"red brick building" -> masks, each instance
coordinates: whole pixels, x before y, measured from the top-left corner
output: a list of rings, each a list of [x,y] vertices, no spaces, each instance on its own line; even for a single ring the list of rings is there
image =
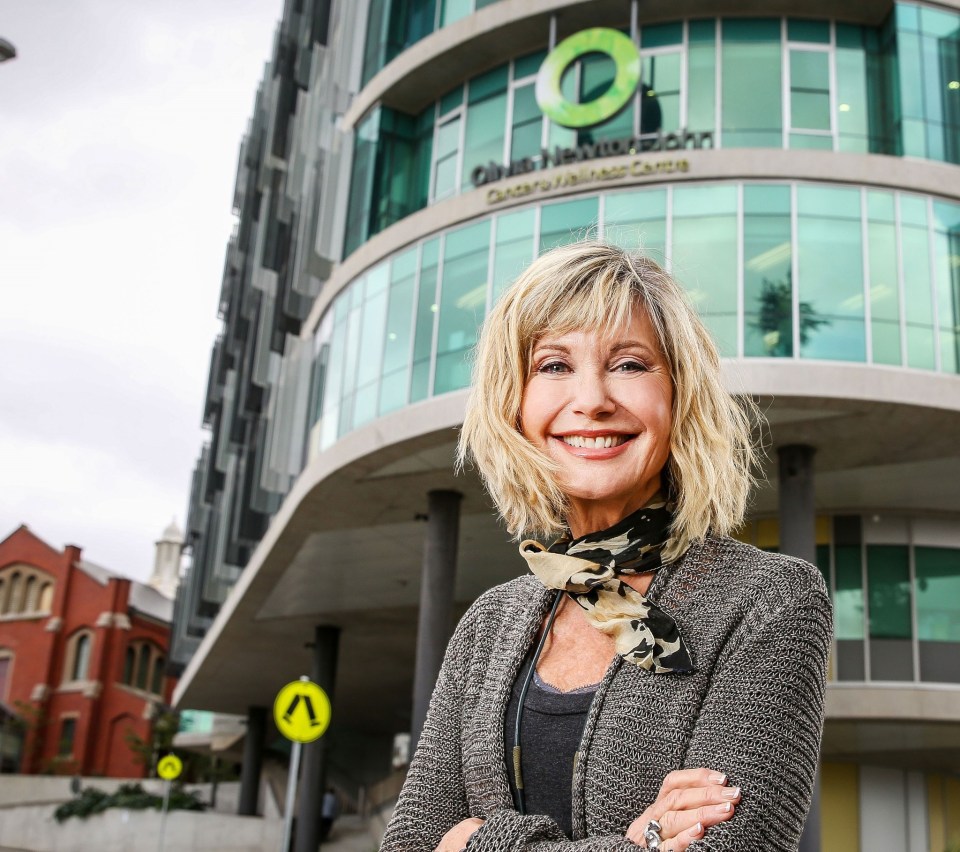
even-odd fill
[[[131,734],[150,743],[153,720],[159,706],[169,702],[175,681],[165,675],[173,601],[155,588],[118,575],[83,559],[79,547],[69,545],[59,552],[22,525],[0,544],[0,700],[6,715],[15,714],[25,732],[19,750],[19,772],[141,777],[147,771],[127,742]],[[8,767],[12,757],[7,736],[4,754]],[[157,547],[168,545],[173,524]]]

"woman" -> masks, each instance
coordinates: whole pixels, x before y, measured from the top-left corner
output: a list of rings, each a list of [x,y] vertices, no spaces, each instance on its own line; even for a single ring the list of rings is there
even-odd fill
[[[759,551],[725,536],[742,522],[753,465],[749,416],[724,390],[716,348],[677,284],[653,262],[600,242],[584,242],[549,251],[534,262],[501,298],[485,324],[478,349],[473,392],[461,434],[461,461],[471,456],[511,533],[561,537],[548,551],[532,540],[520,545],[531,572],[490,591],[471,605],[450,641],[418,747],[382,846],[383,852],[470,852],[658,849],[795,850],[811,799],[822,729],[825,668],[832,627],[830,603],[819,571],[802,561]]]

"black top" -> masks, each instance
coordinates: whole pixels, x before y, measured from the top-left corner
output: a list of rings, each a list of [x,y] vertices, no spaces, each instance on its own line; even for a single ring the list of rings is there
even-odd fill
[[[553,819],[568,837],[572,837],[572,780],[575,755],[579,747],[587,715],[598,685],[569,692],[562,692],[545,683],[535,674],[526,695],[521,722],[521,767],[526,813],[545,815]],[[515,726],[520,693],[530,665],[529,658],[518,674],[506,712],[504,738],[507,773],[513,798],[517,801],[513,764],[513,750],[515,743]]]

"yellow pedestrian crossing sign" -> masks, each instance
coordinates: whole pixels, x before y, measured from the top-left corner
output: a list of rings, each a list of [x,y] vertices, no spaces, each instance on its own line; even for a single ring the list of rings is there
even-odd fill
[[[282,735],[295,742],[307,743],[318,739],[328,728],[331,715],[331,705],[328,697],[322,688],[308,680],[300,680],[289,683],[280,690],[274,704],[274,718],[277,728]]]
[[[182,761],[175,755],[169,754],[160,759],[157,765],[157,772],[159,777],[165,780],[174,780],[182,773]]]

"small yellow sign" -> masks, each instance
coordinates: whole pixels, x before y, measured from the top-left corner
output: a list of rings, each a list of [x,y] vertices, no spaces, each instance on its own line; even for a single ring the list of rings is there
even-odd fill
[[[274,704],[274,719],[278,730],[285,737],[295,742],[307,743],[318,739],[327,729],[330,723],[331,709],[330,701],[324,690],[314,683],[306,680],[290,682],[279,691]]]
[[[157,766],[157,772],[159,777],[165,780],[174,780],[181,774],[183,766],[181,760],[176,755],[170,754],[160,759]]]

